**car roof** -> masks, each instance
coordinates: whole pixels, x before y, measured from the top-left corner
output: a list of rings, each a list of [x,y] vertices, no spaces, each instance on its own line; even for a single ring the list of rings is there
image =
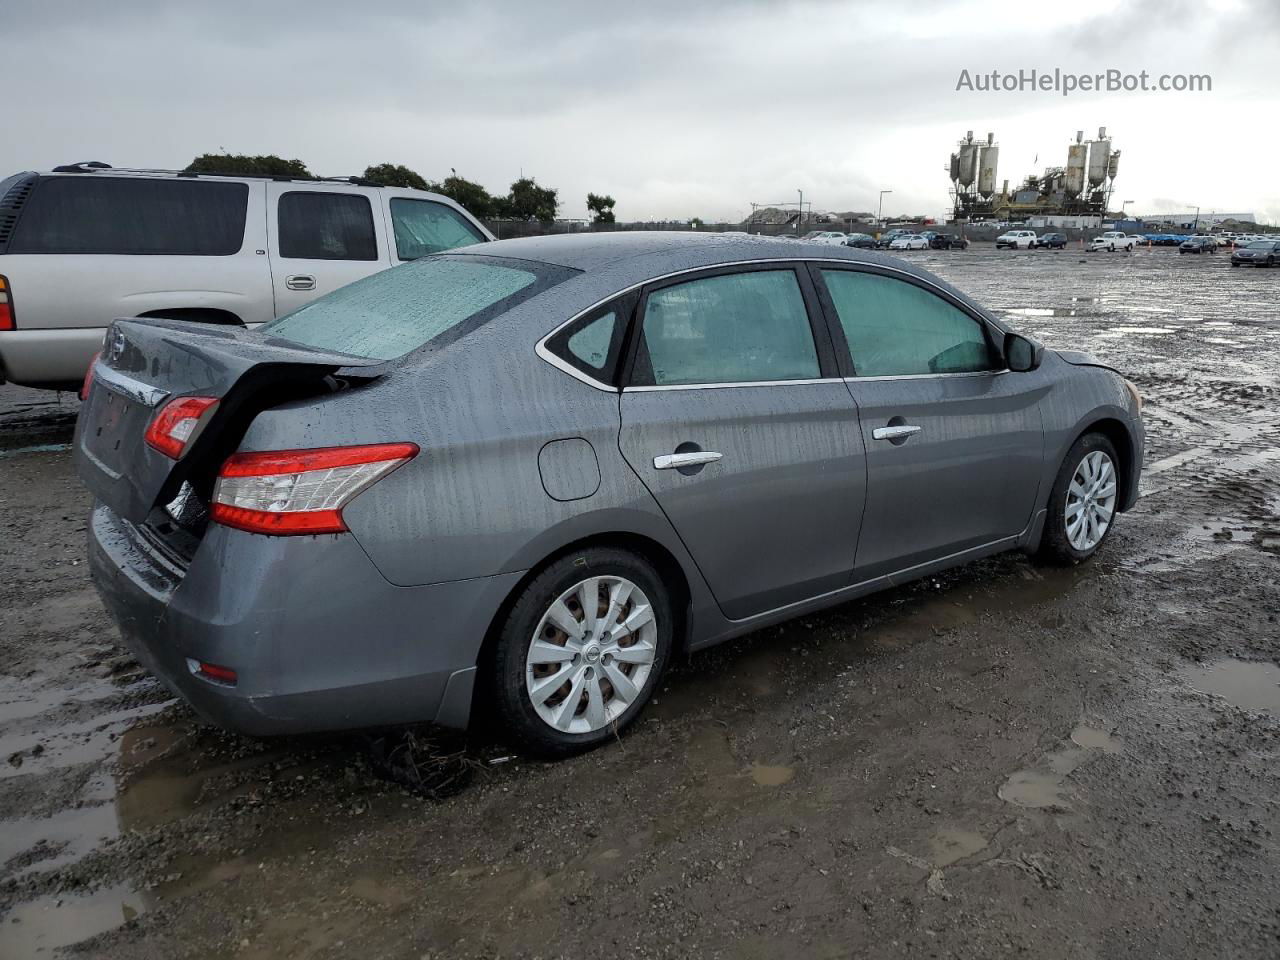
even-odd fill
[[[507,239],[449,250],[451,256],[487,256],[547,263],[585,272],[587,284],[602,295],[607,291],[619,291],[653,279],[689,270],[755,261],[788,260],[816,260],[841,261],[885,267],[920,279],[941,288],[994,321],[993,315],[959,290],[934,275],[896,257],[862,248],[805,243],[797,240],[718,233],[666,231],[623,231],[604,233],[582,233]]]

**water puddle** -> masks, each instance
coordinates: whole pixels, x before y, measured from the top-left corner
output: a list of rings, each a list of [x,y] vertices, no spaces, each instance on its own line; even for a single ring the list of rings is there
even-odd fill
[[[1115,755],[1123,753],[1123,742],[1105,731],[1081,724],[1072,731],[1069,744],[1045,756],[1038,766],[1014,772],[998,790],[999,798],[1022,808],[1055,811],[1070,811],[1067,777],[1098,753]]]
[[[931,853],[930,862],[934,868],[945,868],[986,848],[988,844],[987,839],[976,832],[959,829],[941,829],[930,840]]]
[[[1178,671],[1179,677],[1195,689],[1220,697],[1232,704],[1246,710],[1280,715],[1280,667],[1273,663],[1244,661],[1233,659],[1224,659],[1213,663],[1188,666]]]
[[[758,786],[771,787],[776,787],[784,785],[793,779],[795,772],[794,768],[787,766],[778,766],[753,763],[750,769],[750,773],[753,780]]]
[[[37,453],[62,452],[70,449],[71,443],[51,443],[32,445],[4,450],[0,450],[0,459],[10,458],[22,455]]]
[[[17,958],[51,956],[57,948],[77,943],[120,926],[145,911],[145,906],[139,894],[125,883],[80,895],[51,895],[20,904],[11,910],[0,925],[0,955]]]

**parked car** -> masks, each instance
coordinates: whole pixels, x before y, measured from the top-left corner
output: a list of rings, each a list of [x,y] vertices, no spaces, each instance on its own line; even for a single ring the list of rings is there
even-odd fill
[[[868,234],[860,233],[851,233],[845,238],[844,246],[865,249],[874,249],[876,245],[875,239]]]
[[[847,237],[846,233],[834,231],[825,231],[817,234],[816,236],[808,237],[811,242],[830,245],[843,245]]]
[[[1115,371],[1081,353],[1044,349],[935,276],[861,251],[670,232],[518,238],[431,256],[363,279],[253,331],[155,318],[115,321],[93,366],[73,445],[78,472],[95,497],[89,527],[91,575],[130,649],[209,720],[256,735],[432,722],[465,727],[474,702],[492,704],[502,733],[538,755],[561,756],[609,741],[636,719],[676,656],[970,560],[1018,547],[1070,563],[1092,557],[1137,497],[1144,442],[1138,391]]]
[[[1280,241],[1266,240],[1256,240],[1236,249],[1231,253],[1231,266],[1236,267],[1243,265],[1249,265],[1259,267],[1270,267],[1280,264]]]
[[[996,237],[995,244],[997,249],[1005,248],[1014,249],[1030,249],[1035,246],[1037,239],[1036,232],[1029,230],[1011,230]]]
[[[1118,250],[1133,251],[1138,241],[1138,237],[1127,235],[1121,231],[1109,231],[1093,239],[1087,249],[1091,252],[1105,250],[1112,252]]]
[[[929,249],[930,243],[928,238],[918,234],[901,234],[890,243],[889,250],[922,250]]]
[[[1217,244],[1212,238],[1205,236],[1192,236],[1182,241],[1179,247],[1179,254],[1193,253],[1198,254],[1205,252],[1216,253],[1217,249]]]
[[[0,320],[0,379],[30,386],[79,386],[111,320],[124,316],[166,317],[192,324],[235,326],[267,322],[363,276],[430,253],[493,239],[483,225],[450,198],[417,190],[381,187],[357,181],[286,180],[71,166],[44,173],[21,173],[0,181],[0,281],[7,287],[9,303]]]
[[[900,236],[910,233],[910,231],[900,228],[894,228],[882,234],[877,240],[877,249],[888,249],[893,241]]]
[[[1068,242],[1066,235],[1059,233],[1048,233],[1038,237],[1034,245],[1038,248],[1049,249],[1065,249]]]
[[[935,249],[967,249],[969,241],[963,237],[945,233],[935,233],[930,237],[929,244],[930,248]]]

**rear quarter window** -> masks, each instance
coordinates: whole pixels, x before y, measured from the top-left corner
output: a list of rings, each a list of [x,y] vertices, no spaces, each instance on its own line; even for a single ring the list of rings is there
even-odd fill
[[[361,279],[259,328],[262,334],[304,345],[379,360],[391,360],[432,342],[442,345],[497,317],[526,300],[573,275],[577,271],[547,264],[496,258],[446,255],[427,257]]]
[[[124,178],[84,174],[42,178],[23,207],[7,251],[12,254],[89,254],[227,256],[238,253],[243,245],[249,189],[248,184],[202,180]]]

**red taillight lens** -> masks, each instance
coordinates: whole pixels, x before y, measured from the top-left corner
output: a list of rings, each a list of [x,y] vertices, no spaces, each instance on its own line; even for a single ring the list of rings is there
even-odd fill
[[[0,275],[0,331],[10,331],[16,329],[16,325],[8,282],[6,277]]]
[[[175,398],[167,402],[153,418],[145,433],[145,439],[147,444],[166,456],[176,460],[183,454],[203,416],[218,404],[218,398],[189,396]]]
[[[211,519],[224,525],[251,532],[278,535],[291,535],[346,532],[341,509],[363,490],[415,456],[420,450],[413,442],[235,454],[224,463],[215,486]]]
[[[86,400],[93,381],[93,377],[94,367],[101,354],[100,350],[99,352],[95,353],[90,362],[83,381],[79,396],[82,401]]]
[[[188,663],[191,670],[198,675],[223,684],[234,686],[238,680],[237,672],[233,669],[225,666],[188,659]]]

